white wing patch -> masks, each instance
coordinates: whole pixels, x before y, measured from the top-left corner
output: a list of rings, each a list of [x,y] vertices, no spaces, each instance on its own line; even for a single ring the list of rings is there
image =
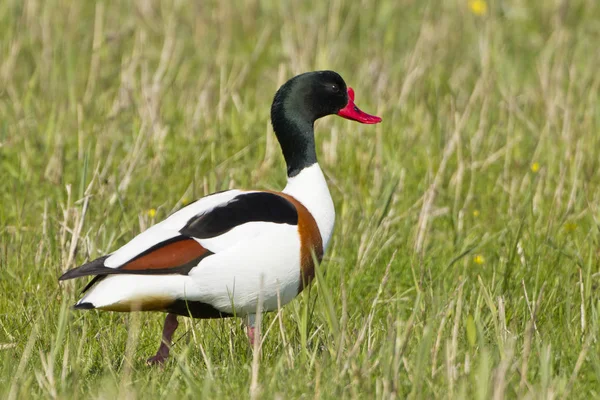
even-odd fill
[[[191,204],[176,212],[163,221],[151,227],[138,235],[107,258],[104,263],[106,267],[117,268],[126,263],[138,255],[159,243],[179,235],[179,231],[186,224],[188,220],[197,215],[208,211],[222,204],[226,203],[238,195],[245,192],[238,190],[231,190],[214,194],[203,198]]]

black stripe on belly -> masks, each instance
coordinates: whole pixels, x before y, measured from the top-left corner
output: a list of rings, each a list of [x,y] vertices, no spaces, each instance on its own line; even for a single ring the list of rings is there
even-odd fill
[[[88,302],[83,302],[85,303],[80,303],[73,306],[73,307],[71,308],[80,310],[83,309],[95,309],[95,307],[92,303]]]
[[[201,319],[211,319],[232,317],[232,314],[222,312],[218,310],[210,304],[197,301],[191,301],[180,299],[176,299],[166,310],[167,312],[187,317],[191,317]]]
[[[293,204],[282,196],[266,192],[257,192],[238,195],[230,201],[207,212],[191,218],[179,232],[183,235],[200,239],[206,239],[221,235],[240,225],[250,222],[268,222],[294,225],[298,225],[298,214]]]

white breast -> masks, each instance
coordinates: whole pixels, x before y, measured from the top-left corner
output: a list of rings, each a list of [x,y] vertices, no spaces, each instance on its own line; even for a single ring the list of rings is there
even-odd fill
[[[282,192],[291,195],[303,204],[314,217],[322,237],[324,250],[326,249],[332,235],[335,219],[335,211],[333,202],[323,173],[318,163],[316,163],[311,166],[304,169],[297,175],[288,179],[288,183]]]

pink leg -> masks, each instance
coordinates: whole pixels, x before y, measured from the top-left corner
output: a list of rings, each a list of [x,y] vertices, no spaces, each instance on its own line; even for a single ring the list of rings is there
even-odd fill
[[[255,327],[253,326],[246,326],[248,338],[252,346],[254,344],[255,338]]]
[[[150,365],[162,364],[165,362],[169,355],[171,345],[172,337],[174,333],[178,326],[177,315],[169,313],[166,317],[163,329],[162,340],[156,355],[152,357],[147,360],[147,364]]]
[[[246,331],[251,345],[253,346],[254,344],[255,339],[256,335],[255,324],[255,320],[256,318],[254,314],[251,314],[247,316],[246,327]]]

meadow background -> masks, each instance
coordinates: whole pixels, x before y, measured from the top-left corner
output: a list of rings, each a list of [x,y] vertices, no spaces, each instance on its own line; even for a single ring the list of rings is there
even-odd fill
[[[4,0],[0,2],[0,395],[4,398],[138,398],[188,396],[207,398],[587,398],[600,396],[599,296],[600,148],[600,3],[595,0],[308,1],[130,1]],[[283,310],[266,316],[262,328],[266,335],[260,354],[249,347],[239,320],[203,321],[185,319],[175,337],[174,356],[164,369],[147,367],[143,361],[157,350],[164,315],[75,312],[70,309],[86,279],[58,284],[57,277],[65,270],[117,248],[139,232],[200,196],[230,187],[280,189],[286,184],[284,163],[269,124],[270,103],[277,87],[295,74],[316,69],[336,69],[355,90],[359,107],[384,118],[379,126],[364,126],[331,116],[317,123],[317,151],[337,208],[336,231],[315,285]]]

